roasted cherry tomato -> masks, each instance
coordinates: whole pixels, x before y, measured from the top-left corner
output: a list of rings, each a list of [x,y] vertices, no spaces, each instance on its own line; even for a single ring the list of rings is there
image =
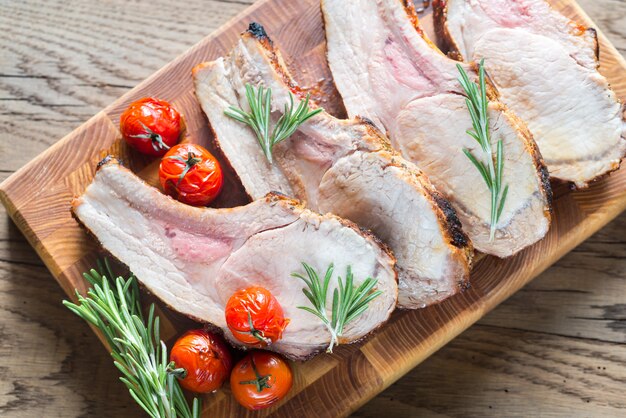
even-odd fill
[[[219,163],[209,151],[199,145],[191,144],[179,144],[171,148],[163,158],[160,165],[159,174],[160,182],[165,193],[184,203],[195,206],[205,206],[215,199],[220,193],[223,183],[223,174]]]
[[[285,328],[289,322],[289,319],[285,319],[281,305],[269,291],[262,287],[255,286],[235,292],[229,299],[226,305],[225,312],[226,323],[236,339],[244,343],[255,346],[265,346],[280,339]]]
[[[154,98],[143,98],[131,104],[122,114],[120,118],[120,128],[122,135],[128,144],[142,153],[153,156],[162,156],[173,146],[179,142],[183,129],[180,115],[168,102]]]
[[[232,371],[230,378],[230,385],[233,396],[242,406],[252,410],[267,408],[283,398],[291,388],[293,380],[291,370],[287,362],[278,355],[265,351],[253,351],[236,364]]]
[[[232,367],[232,360],[231,355],[224,341],[216,335],[201,329],[188,331],[177,340],[170,353],[170,360],[176,370],[181,386],[193,392],[202,393],[212,392],[218,389],[228,377]]]

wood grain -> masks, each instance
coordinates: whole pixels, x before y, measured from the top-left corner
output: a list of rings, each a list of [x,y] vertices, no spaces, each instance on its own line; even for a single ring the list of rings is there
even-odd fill
[[[399,415],[525,415],[524,411],[563,414],[572,407],[582,415],[620,415],[619,389],[624,385],[624,309],[619,296],[624,294],[623,238],[626,227],[623,215],[601,239],[583,244],[583,250],[565,258],[565,272],[553,269],[526,289],[548,280],[549,285],[514,295],[508,311],[496,310],[476,326],[356,414],[370,417],[392,411]],[[0,178],[3,178],[116,97],[223,22],[226,15],[244,8],[246,4],[221,2],[193,2],[183,11],[165,2],[114,2],[32,2],[1,3],[0,28],[12,35],[1,39],[3,55],[0,64],[0,122],[3,127],[0,160]],[[3,341],[0,350],[3,358],[19,358],[0,367],[0,414],[19,416],[134,416],[138,413],[118,383],[105,351],[99,347],[87,328],[57,304],[62,295],[15,227],[6,220],[0,236],[0,300]],[[383,367],[374,343],[361,350],[347,348],[329,361],[309,363],[306,373],[299,372],[300,385],[321,375],[341,361],[349,367],[336,367],[326,381],[333,382],[357,370],[363,370],[337,399],[386,384],[376,369]],[[621,47],[625,44],[619,21],[626,17],[625,2],[607,1],[603,5],[587,2],[597,13]],[[61,248],[74,241],[60,224],[42,230],[52,248]],[[565,204],[597,217],[601,208],[583,193]],[[56,194],[46,175],[33,175],[30,184],[46,185],[44,192],[26,197],[22,203]],[[115,140],[111,125],[99,117],[91,125],[101,136]],[[91,172],[80,168],[80,162],[73,165],[73,179],[79,181]],[[308,408],[312,399],[298,394],[292,403]],[[497,290],[496,280],[485,280],[483,291]],[[313,398],[322,402],[334,402],[318,389]],[[400,316],[393,325],[403,329],[409,321]],[[138,37],[136,21],[151,35]],[[393,370],[382,370],[388,380],[396,377]],[[63,207],[50,207],[45,214],[61,212]],[[76,145],[88,140],[88,135],[81,135]],[[433,318],[433,324],[442,323],[443,318]],[[19,137],[19,145],[10,145]],[[44,352],[47,360],[39,361]]]

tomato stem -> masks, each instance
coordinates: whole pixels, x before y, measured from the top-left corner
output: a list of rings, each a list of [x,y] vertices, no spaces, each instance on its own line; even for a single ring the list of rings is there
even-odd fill
[[[269,380],[272,375],[270,374],[263,376],[258,372],[253,356],[250,356],[251,365],[257,379],[246,381],[242,381],[238,382],[243,385],[244,384],[251,384],[255,385],[258,392],[262,392],[264,389],[268,389],[272,387],[269,384]]]
[[[135,138],[140,138],[151,139],[153,149],[157,152],[164,150],[169,150],[170,148],[163,140],[162,135],[158,134],[145,125],[143,122],[139,121],[143,128],[147,132],[146,134],[130,135],[130,137]]]
[[[168,158],[180,161],[186,164],[185,169],[181,173],[177,182],[177,186],[179,186],[181,182],[190,169],[197,164],[202,162],[202,159],[198,157],[192,152],[188,152],[187,160],[179,156],[172,156],[168,157]]]
[[[268,346],[271,342],[272,341],[267,338],[265,338],[262,331],[258,330],[254,327],[250,311],[246,310],[248,317],[248,319],[250,331],[246,331],[249,333],[255,338],[261,342],[267,344]]]

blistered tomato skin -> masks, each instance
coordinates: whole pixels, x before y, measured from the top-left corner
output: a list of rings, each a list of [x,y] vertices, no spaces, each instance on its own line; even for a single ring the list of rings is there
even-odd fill
[[[243,406],[251,410],[257,410],[267,408],[284,398],[291,388],[293,383],[292,371],[289,365],[281,356],[265,351],[253,351],[236,364],[231,374],[230,381],[231,392],[236,400]]]
[[[280,339],[285,328],[290,320],[284,318],[283,309],[277,300],[266,288],[256,286],[236,291],[229,299],[225,309],[225,319],[230,330],[236,339],[251,346],[266,346]]]
[[[165,193],[184,203],[195,206],[205,206],[212,202],[220,193],[223,183],[223,174],[220,164],[210,152],[201,146],[187,143],[173,146],[162,159],[159,170],[160,183]]]
[[[183,378],[178,378],[182,388],[198,393],[208,393],[219,389],[228,377],[232,367],[232,358],[228,348],[221,338],[214,334],[201,329],[189,331],[179,338],[173,347],[170,354],[170,361],[174,363],[174,368],[183,368],[187,375]]]
[[[123,137],[128,144],[143,154],[154,156],[162,156],[172,147],[178,143],[184,129],[181,116],[168,102],[154,98],[143,98],[131,104],[122,114],[120,118],[120,129]]]

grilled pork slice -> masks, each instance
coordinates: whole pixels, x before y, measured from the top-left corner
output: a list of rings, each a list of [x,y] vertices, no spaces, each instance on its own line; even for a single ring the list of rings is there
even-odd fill
[[[282,110],[292,91],[302,100],[302,94],[260,25],[252,24],[232,52],[227,57],[195,67],[194,74],[197,96],[214,129],[216,141],[240,177],[247,192],[256,199],[275,189],[294,194],[314,210],[337,214],[372,230],[391,247],[398,260],[399,284],[399,307],[418,308],[443,300],[463,287],[468,278],[472,250],[452,208],[434,189],[418,168],[390,150],[388,140],[370,123],[359,119],[339,120],[324,112],[311,119],[291,138],[276,146],[273,156],[274,165],[268,163],[251,129],[225,116],[223,111],[233,104],[248,109],[245,93],[245,83],[271,87],[274,110]]]
[[[300,262],[306,262],[323,275],[330,263],[334,263],[335,273],[329,289],[330,295],[337,286],[337,276],[344,278],[348,266],[352,266],[356,285],[369,277],[378,279],[376,287],[384,293],[372,301],[364,313],[346,326],[341,344],[359,340],[386,321],[396,305],[397,287],[393,256],[371,236],[362,232],[351,223],[331,215],[322,216],[305,209],[295,201],[276,195],[269,195],[246,206],[227,209],[196,208],[179,203],[150,186],[112,159],[101,167],[83,195],[73,201],[73,212],[78,219],[101,243],[113,255],[130,268],[142,284],[173,309],[198,320],[217,325],[234,344],[238,344],[226,326],[224,312],[226,302],[236,290],[256,285],[269,289],[281,304],[286,318],[292,319],[281,339],[269,348],[292,359],[306,359],[327,346],[330,341],[329,333],[317,317],[296,307],[311,305],[301,290],[305,285],[301,280],[290,276],[293,271],[305,274]]]
[[[522,122],[497,101],[489,103],[491,138],[495,151],[497,141],[502,140],[504,152],[503,184],[509,185],[508,196],[496,228],[495,240],[490,240],[490,194],[479,172],[462,151],[464,147],[480,158],[482,154],[480,147],[466,132],[472,125],[458,77],[456,62],[444,56],[420,30],[412,3],[399,0],[357,0],[348,2],[340,0],[322,0],[328,50],[328,58],[335,82],[350,115],[362,115],[370,119],[387,132],[393,145],[406,159],[414,162],[426,173],[435,186],[450,200],[475,247],[480,251],[502,257],[509,256],[544,237],[549,227],[551,193],[546,171],[534,141]],[[471,66],[463,64],[470,77],[477,77]]]
[[[626,153],[626,125],[623,120],[620,104],[605,78],[598,71],[596,30],[576,24],[552,9],[545,0],[440,0],[435,2],[435,19],[439,34],[447,41],[454,55],[459,59],[478,60],[485,58],[485,66],[504,103],[525,121],[535,138],[552,177],[572,182],[579,187],[585,187],[593,179],[618,168],[622,158]]]

